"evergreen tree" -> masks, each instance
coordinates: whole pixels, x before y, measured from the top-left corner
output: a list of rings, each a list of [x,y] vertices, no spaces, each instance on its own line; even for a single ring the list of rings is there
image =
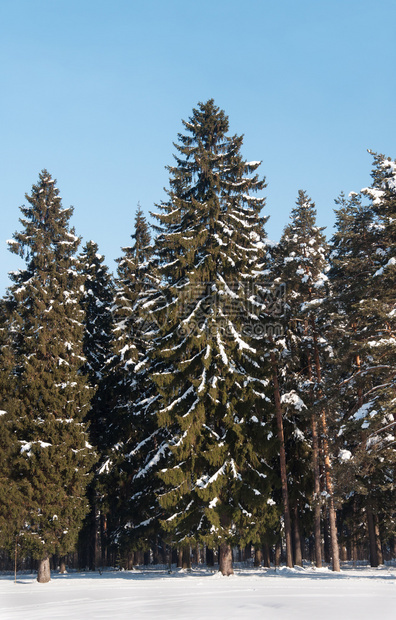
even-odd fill
[[[80,305],[84,312],[84,332],[83,349],[86,360],[82,370],[87,377],[94,392],[88,417],[90,424],[90,438],[102,453],[107,444],[106,435],[109,422],[108,418],[107,369],[113,353],[113,317],[112,310],[114,291],[112,279],[104,262],[104,257],[98,253],[98,245],[91,241],[86,244],[80,257],[82,275],[84,282],[84,293],[81,300]]]
[[[154,411],[149,407],[155,398],[153,385],[149,378],[146,358],[151,322],[147,320],[147,311],[144,306],[148,295],[155,293],[158,288],[155,259],[148,225],[139,205],[136,215],[134,231],[132,235],[133,246],[123,248],[123,257],[118,260],[118,273],[113,311],[115,324],[114,354],[110,369],[111,390],[113,395],[112,422],[112,448],[106,463],[107,477],[117,480],[116,494],[110,502],[117,508],[111,520],[112,536],[123,558],[130,558],[133,551],[144,550],[155,544],[159,527],[158,517],[159,507],[155,494],[158,484],[153,472],[154,466],[158,467],[161,458],[155,456],[162,444],[161,435],[157,428]]]
[[[393,427],[394,423],[394,359],[395,265],[395,230],[394,226],[395,198],[395,163],[375,154],[372,187],[363,189],[361,194],[352,193],[348,202],[342,196],[337,214],[337,229],[333,242],[331,277],[337,294],[333,322],[336,327],[335,336],[339,341],[337,350],[339,359],[337,382],[340,387],[342,423],[339,434],[339,452],[340,462],[338,475],[340,492],[347,497],[346,507],[354,523],[358,515],[365,514],[370,545],[371,564],[375,566],[381,561],[378,520],[382,522],[382,534],[388,538],[394,533],[393,519],[394,505],[391,499],[394,488],[394,464],[395,459]],[[363,196],[369,196],[370,204],[363,205]],[[356,539],[360,532],[354,524],[353,533]]]
[[[12,306],[11,331],[13,362],[12,374],[17,382],[10,404],[12,420],[10,426],[12,435],[19,445],[19,457],[10,473],[11,483],[23,479],[30,488],[23,534],[35,557],[40,560],[38,580],[43,582],[49,579],[49,555],[56,553],[62,556],[74,548],[82,520],[88,508],[85,492],[91,467],[95,456],[88,440],[85,418],[89,409],[91,391],[80,371],[83,363],[83,313],[79,306],[81,282],[78,263],[75,254],[80,242],[69,222],[73,208],[63,209],[59,192],[47,171],[43,170],[30,195],[25,194],[29,205],[21,207],[23,230],[14,234],[10,249],[26,260],[26,268],[12,275],[13,284],[9,290]]]
[[[225,575],[232,572],[231,544],[252,540],[259,526],[254,511],[263,507],[270,493],[269,472],[262,459],[264,437],[261,426],[268,403],[265,363],[246,332],[247,317],[257,321],[249,302],[255,281],[253,274],[263,242],[263,218],[259,215],[265,200],[250,195],[266,186],[254,172],[261,162],[245,162],[241,155],[242,137],[228,135],[228,117],[210,100],[197,106],[188,122],[183,122],[186,132],[178,136],[176,166],[169,166],[170,184],[167,201],[159,206],[156,247],[162,281],[161,297],[153,300],[153,312],[158,328],[153,337],[151,352],[151,374],[160,395],[158,422],[160,429],[169,429],[171,456],[160,474],[167,488],[159,499],[165,511],[162,523],[172,542],[184,547],[199,540],[213,548],[220,544],[220,569]]]
[[[15,555],[22,542],[21,536],[26,518],[26,498],[32,501],[30,486],[26,480],[12,478],[12,472],[16,464],[21,457],[19,443],[14,436],[12,427],[13,397],[16,385],[15,378],[13,373],[14,359],[12,348],[10,344],[10,335],[12,331],[11,316],[8,298],[0,300],[0,541],[1,547],[10,550],[15,550]]]
[[[329,515],[331,531],[334,570],[339,570],[337,534],[333,493],[334,489],[328,429],[328,409],[326,403],[324,369],[331,350],[326,335],[321,314],[318,310],[326,299],[327,293],[326,289],[328,268],[326,259],[327,247],[322,228],[317,227],[315,206],[306,193],[300,190],[296,204],[291,214],[291,220],[285,229],[276,252],[274,279],[276,284],[286,283],[285,308],[286,337],[278,339],[280,399],[283,407],[286,441],[289,452],[290,480],[293,498],[295,538],[299,539],[298,514],[307,503],[313,503],[316,559],[317,565],[321,566],[321,553],[320,500],[321,494],[319,453],[324,453],[325,489],[329,502]],[[310,454],[312,466],[306,464],[306,468],[312,472],[314,486],[311,500],[307,478],[299,468]],[[313,449],[309,449],[310,441]]]
[[[106,490],[101,483],[102,478],[98,473],[105,460],[109,445],[108,430],[111,423],[111,414],[112,396],[109,387],[108,370],[113,351],[113,316],[112,311],[114,286],[103,256],[99,254],[97,244],[91,241],[86,244],[80,257],[81,271],[84,281],[84,292],[80,304],[84,312],[84,332],[83,349],[86,361],[82,369],[94,393],[91,402],[91,408],[88,415],[90,441],[98,450],[100,457],[95,469],[96,474],[89,487],[88,494],[91,508],[80,535],[80,549],[84,552],[86,564],[94,568],[99,561],[100,548],[104,546],[101,534],[101,525],[103,510],[101,503],[106,501]]]

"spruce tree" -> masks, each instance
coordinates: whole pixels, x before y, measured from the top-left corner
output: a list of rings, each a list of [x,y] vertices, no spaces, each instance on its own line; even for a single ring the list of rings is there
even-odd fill
[[[92,441],[102,453],[106,443],[106,437],[109,420],[108,419],[107,368],[113,353],[113,315],[112,311],[114,292],[114,286],[103,256],[99,254],[97,244],[91,241],[86,244],[80,257],[81,271],[84,283],[84,292],[80,301],[80,305],[84,313],[84,329],[83,350],[86,361],[82,369],[83,374],[86,375],[94,393],[88,418],[90,422],[90,436]]]
[[[147,296],[154,295],[158,288],[156,265],[149,227],[140,205],[136,213],[134,231],[132,235],[133,245],[123,248],[123,256],[119,259],[113,310],[114,322],[113,358],[110,367],[109,377],[113,403],[112,410],[111,449],[106,462],[107,478],[117,480],[115,491],[111,492],[113,512],[110,522],[113,540],[117,542],[118,550],[122,558],[129,561],[134,551],[146,551],[157,544],[160,510],[155,491],[159,489],[158,481],[153,474],[164,456],[163,443],[160,432],[156,425],[155,413],[150,404],[156,399],[154,387],[148,376],[147,354],[152,326],[145,307]]]
[[[15,403],[13,398],[16,386],[15,376],[13,372],[14,366],[14,357],[10,341],[12,330],[11,314],[8,297],[0,300],[0,542],[1,548],[15,552],[16,559],[18,547],[23,546],[23,530],[26,517],[26,497],[32,502],[31,488],[27,480],[21,478],[13,480],[12,473],[15,465],[21,458],[20,445],[13,432],[12,419],[13,407]]]
[[[12,419],[10,427],[13,436],[19,445],[19,457],[10,473],[10,483],[24,478],[30,489],[23,535],[36,558],[40,561],[38,581],[49,581],[49,558],[51,554],[64,555],[74,548],[82,521],[88,509],[85,493],[90,471],[95,455],[89,442],[85,421],[89,408],[91,392],[81,371],[83,363],[83,312],[79,306],[81,281],[76,253],[80,241],[69,224],[73,208],[62,209],[60,193],[48,172],[43,170],[30,195],[26,194],[28,205],[21,207],[22,231],[14,234],[10,249],[26,260],[26,268],[12,275],[13,283],[9,290],[12,308],[11,348],[14,359],[12,373],[17,380],[10,407]]]
[[[264,188],[265,183],[254,173],[260,162],[246,162],[241,155],[242,137],[227,135],[229,124],[226,114],[210,100],[197,106],[188,122],[183,122],[186,133],[178,135],[176,165],[168,167],[170,178],[167,202],[159,204],[156,247],[162,284],[161,295],[153,299],[152,316],[158,326],[151,344],[151,375],[160,396],[158,407],[158,425],[170,433],[168,442],[171,452],[168,462],[159,474],[167,487],[160,498],[165,514],[162,522],[171,542],[184,547],[200,540],[210,547],[220,546],[220,569],[225,575],[232,572],[231,544],[250,541],[260,526],[254,512],[265,506],[271,490],[262,456],[265,443],[261,425],[268,405],[266,363],[246,332],[247,320],[258,321],[249,303],[255,282],[253,274],[264,238],[263,219],[260,214],[265,200],[251,194]]]
[[[98,472],[104,463],[109,446],[109,426],[111,422],[111,412],[112,398],[108,377],[110,364],[113,353],[113,317],[112,310],[114,291],[114,286],[103,256],[99,254],[97,244],[90,240],[85,246],[80,256],[81,272],[84,282],[84,292],[79,304],[84,312],[84,331],[83,350],[86,361],[81,372],[86,376],[93,393],[90,410],[88,416],[90,441],[99,452],[99,460],[96,464],[94,477],[89,486],[88,495],[90,502],[90,511],[85,520],[84,527],[80,534],[80,549],[85,555],[84,565],[89,564],[94,570],[100,558],[100,547],[104,548],[101,523],[104,511],[101,503],[106,501],[106,488],[103,488],[102,479]]]
[[[339,361],[337,382],[340,387],[342,423],[339,435],[339,469],[338,474],[340,491],[347,497],[345,510],[355,517],[365,515],[370,545],[371,564],[375,566],[381,561],[378,520],[382,522],[382,535],[392,537],[394,504],[391,499],[394,488],[394,467],[395,455],[392,430],[394,422],[394,369],[395,255],[395,163],[381,155],[374,155],[373,184],[358,194],[352,193],[348,202],[343,196],[338,202],[340,206],[337,213],[337,229],[333,242],[331,279],[337,295],[333,319]],[[358,537],[359,533],[355,525],[353,535]],[[365,195],[370,199],[368,204],[363,203]]]
[[[328,359],[332,352],[327,339],[321,314],[318,310],[327,298],[327,246],[322,227],[317,227],[315,205],[305,192],[300,189],[295,207],[292,211],[290,223],[286,226],[275,254],[276,258],[273,270],[275,283],[286,285],[284,322],[286,326],[285,336],[278,339],[278,352],[279,381],[284,417],[286,444],[289,449],[290,485],[293,490],[294,528],[298,539],[298,512],[308,503],[313,502],[316,564],[321,567],[321,507],[320,468],[319,455],[321,450],[324,458],[325,488],[329,503],[329,516],[331,529],[334,571],[339,569],[337,535],[334,502],[334,487],[330,452],[324,370]],[[311,470],[313,481],[312,500],[306,476],[298,475],[298,469],[311,453],[311,468],[307,462],[306,468]]]

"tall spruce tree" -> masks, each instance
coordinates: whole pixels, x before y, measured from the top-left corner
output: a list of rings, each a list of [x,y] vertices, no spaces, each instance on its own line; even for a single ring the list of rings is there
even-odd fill
[[[12,332],[12,322],[8,296],[0,301],[0,544],[2,548],[15,553],[15,564],[16,566],[17,551],[23,541],[23,532],[26,515],[26,504],[32,501],[31,489],[27,481],[21,478],[14,480],[12,473],[17,463],[21,458],[21,446],[13,433],[13,408],[15,404],[14,396],[16,385],[16,378],[13,371],[15,366],[13,351],[10,342],[10,336]]]
[[[357,541],[366,536],[361,524],[365,522],[365,496],[361,492],[361,484],[359,480],[359,470],[352,455],[361,438],[354,419],[355,414],[360,410],[364,402],[363,395],[368,382],[364,370],[370,366],[364,352],[364,347],[366,319],[361,304],[367,293],[367,286],[373,270],[370,249],[373,232],[373,215],[369,207],[363,204],[361,195],[353,192],[347,199],[343,193],[336,201],[336,221],[335,232],[331,240],[330,265],[329,278],[331,285],[332,295],[325,308],[330,326],[329,333],[335,355],[331,371],[331,379],[332,389],[326,390],[331,409],[338,412],[337,452],[339,457],[336,463],[337,494],[343,503],[343,517],[356,550]]]
[[[394,471],[395,451],[393,446],[395,361],[394,357],[395,269],[395,235],[394,222],[395,200],[395,163],[381,155],[374,155],[373,184],[359,194],[351,193],[349,200],[341,197],[337,214],[337,227],[333,242],[331,279],[333,284],[335,304],[332,319],[339,363],[334,378],[339,388],[341,423],[339,434],[339,491],[345,495],[345,511],[355,540],[362,535],[359,521],[365,516],[369,541],[371,562],[374,567],[381,562],[380,534],[388,539],[394,532],[393,520],[394,504],[391,499],[394,488]],[[364,195],[371,200],[364,205]],[[380,533],[379,522],[383,525]]]
[[[370,422],[367,430],[369,434],[366,440],[366,461],[373,461],[371,468],[375,476],[369,490],[370,495],[374,497],[375,512],[374,517],[377,521],[378,537],[388,541],[390,537],[395,537],[395,466],[396,460],[395,437],[396,403],[395,395],[396,385],[396,193],[396,161],[379,154],[372,153],[374,160],[372,175],[373,182],[367,193],[371,199],[371,206],[375,219],[375,238],[371,253],[379,263],[370,282],[369,293],[363,307],[367,312],[367,319],[370,323],[370,337],[367,341],[367,351],[376,368],[375,389],[369,396],[373,397],[373,405],[370,412]],[[379,564],[382,559],[380,540],[377,543]]]
[[[246,162],[241,155],[242,137],[227,135],[229,124],[226,114],[210,100],[197,106],[188,122],[183,122],[186,133],[178,135],[176,165],[168,167],[170,178],[168,201],[159,205],[156,247],[162,281],[161,298],[152,313],[158,325],[151,347],[151,374],[160,395],[158,426],[169,431],[171,455],[167,464],[159,473],[167,488],[160,498],[164,511],[163,526],[171,541],[182,547],[200,540],[212,548],[220,545],[220,569],[225,575],[232,572],[231,544],[252,540],[259,526],[254,511],[264,508],[270,492],[269,473],[262,456],[266,438],[261,427],[268,406],[266,364],[245,330],[247,319],[257,320],[249,304],[260,247],[263,243],[263,219],[260,214],[265,199],[251,195],[266,185],[254,172],[261,162]]]
[[[78,262],[75,255],[79,244],[79,239],[69,224],[73,208],[63,209],[59,192],[48,172],[43,170],[30,195],[26,194],[28,205],[21,207],[22,231],[14,234],[10,250],[26,260],[26,268],[11,275],[13,283],[9,290],[12,307],[12,330],[10,334],[13,359],[12,375],[16,378],[10,406],[12,435],[19,445],[19,455],[10,474],[11,482],[23,479],[29,487],[23,535],[39,562],[38,581],[49,581],[49,556],[55,553],[62,556],[74,548],[82,521],[88,509],[85,493],[90,471],[95,455],[89,442],[85,421],[92,393],[81,371],[83,363],[83,312],[80,308],[81,282]]]
[[[133,245],[123,248],[123,255],[118,261],[118,273],[113,311],[115,323],[114,334],[114,354],[110,369],[111,390],[113,395],[112,422],[112,448],[106,463],[107,477],[115,476],[117,483],[116,493],[111,502],[116,508],[116,515],[111,519],[112,539],[117,542],[119,556],[127,563],[133,561],[133,551],[145,551],[156,546],[159,528],[159,506],[155,491],[159,488],[154,472],[161,462],[163,456],[161,434],[156,425],[155,413],[151,406],[156,397],[153,385],[148,376],[147,349],[150,339],[151,321],[147,320],[146,299],[157,291],[156,260],[154,256],[149,227],[140,205],[136,213],[134,231],[132,235]]]
[[[83,350],[86,361],[81,371],[86,375],[94,393],[88,418],[90,423],[90,438],[102,453],[107,443],[106,437],[109,420],[108,386],[106,381],[107,375],[107,368],[113,353],[113,315],[112,311],[114,292],[114,286],[103,256],[99,254],[97,244],[91,241],[86,244],[80,257],[80,268],[84,283],[84,292],[79,304],[84,312],[84,331]]]
[[[331,530],[333,565],[334,570],[339,570],[338,549],[334,502],[334,488],[328,432],[328,412],[326,401],[324,372],[327,359],[332,352],[327,340],[321,313],[317,311],[326,299],[326,291],[328,265],[326,260],[327,246],[322,228],[317,227],[315,205],[305,192],[300,189],[295,207],[292,211],[290,223],[286,226],[277,250],[274,268],[274,282],[286,284],[285,305],[285,338],[278,338],[280,399],[284,413],[286,443],[289,452],[290,484],[293,490],[293,504],[295,538],[299,539],[298,514],[305,505],[312,502],[314,509],[314,525],[316,564],[321,567],[321,490],[327,494]],[[307,485],[307,478],[297,471],[303,460],[310,456],[311,468],[307,462],[306,468],[311,471],[313,486],[312,492]],[[320,483],[320,452],[324,456],[325,484],[323,490]]]
[[[87,516],[80,537],[79,549],[84,558],[84,564],[94,569],[101,559],[100,552],[103,547],[103,502],[107,504],[106,491],[102,484],[102,478],[98,473],[105,460],[109,445],[108,429],[111,422],[111,414],[112,396],[109,384],[109,367],[113,352],[113,316],[112,311],[114,291],[114,283],[96,243],[89,241],[85,246],[80,256],[80,268],[84,283],[84,291],[80,303],[84,313],[84,332],[83,349],[86,360],[82,370],[94,392],[88,417],[90,441],[99,452],[99,460],[96,464],[94,477],[89,486],[88,493],[90,504],[90,512]]]

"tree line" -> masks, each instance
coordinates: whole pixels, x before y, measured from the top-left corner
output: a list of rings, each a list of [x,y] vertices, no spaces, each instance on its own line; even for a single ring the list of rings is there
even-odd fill
[[[323,561],[340,571],[340,561],[369,559],[373,567],[395,556],[395,471],[396,162],[374,152],[371,186],[336,200],[336,229],[329,242],[317,222],[314,201],[301,189],[279,243],[269,242],[265,230],[265,179],[258,176],[259,161],[246,161],[241,154],[242,136],[228,135],[228,116],[210,100],[197,106],[178,137],[174,164],[170,166],[167,199],[156,206],[150,226],[139,206],[136,213],[131,246],[123,248],[114,278],[92,240],[80,251],[81,240],[70,224],[73,208],[63,208],[56,182],[44,169],[21,210],[21,228],[8,243],[11,251],[24,259],[26,267],[10,274],[11,284],[0,305],[0,541],[4,566],[13,556],[37,562],[39,582],[50,579],[50,562],[93,568],[117,564],[130,568],[137,563],[178,561],[180,566],[190,567],[192,553],[195,561],[218,562],[223,575],[232,574],[236,547],[255,558],[256,565],[284,562],[290,567],[307,559],[321,567]]]

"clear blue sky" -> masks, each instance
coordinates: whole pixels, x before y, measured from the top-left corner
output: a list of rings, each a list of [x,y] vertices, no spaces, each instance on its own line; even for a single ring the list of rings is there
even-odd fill
[[[57,179],[65,207],[74,205],[73,225],[85,241],[94,239],[112,271],[121,247],[129,244],[138,201],[147,213],[166,196],[163,189],[169,183],[165,166],[173,163],[173,143],[196,103],[212,98],[230,117],[230,133],[244,133],[243,155],[249,160],[262,160],[261,171],[268,181],[266,213],[271,216],[267,228],[269,238],[278,239],[293,207],[299,189],[305,189],[317,205],[319,225],[327,226],[330,235],[334,217],[334,200],[341,191],[358,191],[370,183],[371,160],[367,148],[396,158],[395,102],[396,98],[396,0],[140,0],[0,0],[1,167],[0,200],[0,295],[8,284],[7,272],[23,265],[8,249],[5,242],[19,226],[19,207],[44,167]]]

